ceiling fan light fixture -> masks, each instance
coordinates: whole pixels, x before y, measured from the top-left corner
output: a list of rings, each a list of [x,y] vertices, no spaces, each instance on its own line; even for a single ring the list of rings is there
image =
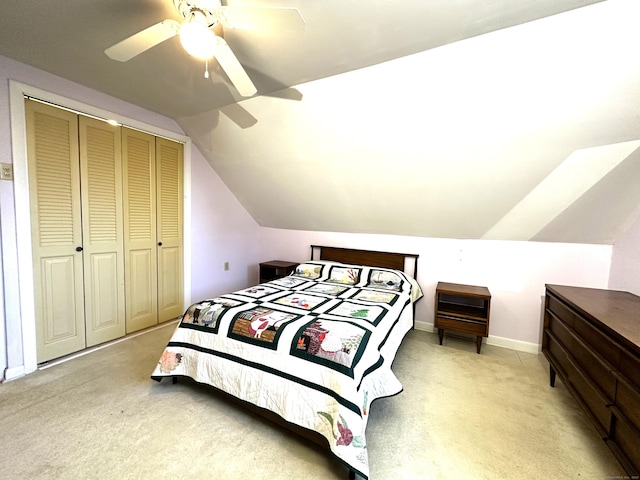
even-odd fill
[[[213,57],[215,52],[216,42],[215,35],[211,29],[204,23],[202,23],[194,16],[191,21],[186,22],[181,25],[179,33],[181,44],[188,54],[199,59],[208,59]]]

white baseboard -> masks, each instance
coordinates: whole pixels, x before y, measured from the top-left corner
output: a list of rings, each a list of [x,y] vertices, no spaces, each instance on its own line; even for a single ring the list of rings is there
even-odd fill
[[[59,358],[38,366],[37,370],[43,370],[67,361],[93,352],[147,333],[162,328],[176,324],[180,319],[174,319],[125,336],[97,346],[85,349],[75,353]],[[24,366],[18,366],[20,367],[6,368],[4,372],[4,382],[6,382],[20,378],[31,372],[26,370]],[[0,377],[0,383],[2,380]]]
[[[505,337],[489,336],[486,341],[487,344],[511,349],[527,353],[536,354],[540,353],[541,349],[541,345],[536,343],[527,342],[506,338]]]
[[[18,367],[6,368],[4,372],[4,382],[14,380],[22,377],[25,375],[25,371],[24,366],[20,366]]]
[[[483,342],[489,345],[520,351],[527,353],[538,354],[540,351],[541,346],[539,344],[490,335],[488,338],[483,339]],[[415,330],[426,331],[432,333],[438,333],[434,325],[435,324],[416,320],[415,325]]]
[[[162,328],[176,324],[179,320],[179,318],[170,320],[127,335],[104,343],[96,346],[87,348],[60,358],[45,363],[38,366],[38,370],[44,370],[51,367],[65,362],[91,353],[102,349],[153,331]]]
[[[416,320],[415,323],[415,328],[416,330],[425,331],[432,333],[436,332],[435,331],[435,327],[433,323],[430,323],[422,321]]]

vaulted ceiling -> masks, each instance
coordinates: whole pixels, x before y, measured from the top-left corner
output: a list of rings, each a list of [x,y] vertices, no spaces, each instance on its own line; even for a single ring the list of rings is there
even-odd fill
[[[319,3],[299,0],[228,0],[224,5],[298,8],[306,23],[304,30],[292,31],[271,28],[267,22],[260,30],[225,30],[223,34],[259,91],[250,99],[241,98],[214,61],[211,80],[203,78],[204,63],[187,56],[175,37],[122,64],[106,57],[105,48],[163,19],[179,19],[171,0],[67,0],[63,2],[4,0],[0,5],[0,54],[90,87],[175,119],[239,200],[261,225],[282,228],[460,238],[483,238],[611,244],[640,213],[640,35],[634,21],[640,14],[636,0],[369,0],[325,0]]]

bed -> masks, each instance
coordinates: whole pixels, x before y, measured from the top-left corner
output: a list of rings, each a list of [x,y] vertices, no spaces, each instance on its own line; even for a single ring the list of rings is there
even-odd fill
[[[390,369],[403,338],[414,325],[414,305],[423,295],[416,280],[418,255],[328,247],[312,245],[310,259],[298,265],[291,275],[193,304],[186,311],[161,355],[151,378],[160,382],[163,378],[187,377],[224,392],[245,406],[295,431],[307,439],[328,447],[334,456],[349,469],[349,478],[370,478],[365,432],[370,406],[375,399],[397,395],[403,387]]]

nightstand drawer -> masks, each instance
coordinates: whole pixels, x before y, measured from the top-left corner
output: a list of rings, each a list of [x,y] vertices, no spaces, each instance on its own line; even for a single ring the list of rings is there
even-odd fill
[[[487,328],[487,322],[485,321],[449,316],[442,316],[440,315],[436,317],[435,326],[436,328],[448,330],[454,330],[465,334],[485,336]]]

